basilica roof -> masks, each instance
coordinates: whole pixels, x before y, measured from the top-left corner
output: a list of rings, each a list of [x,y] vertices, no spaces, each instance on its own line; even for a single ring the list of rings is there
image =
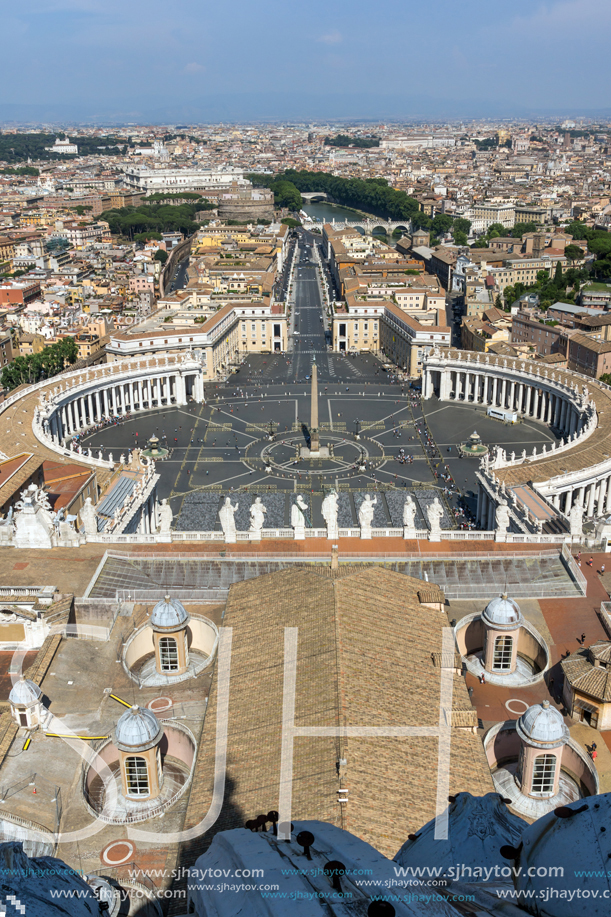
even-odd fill
[[[293,764],[293,819],[318,819],[344,826],[388,856],[393,856],[407,837],[435,815],[438,749],[439,700],[441,684],[442,630],[448,627],[447,614],[419,601],[418,591],[430,588],[420,580],[373,565],[341,565],[338,570],[322,567],[292,567],[231,586],[223,624],[233,628],[228,723],[228,779],[232,790],[211,833],[197,842],[199,853],[208,846],[213,832],[243,825],[244,820],[278,808],[283,710],[285,631],[297,642],[295,725],[329,727],[339,735],[295,736]],[[477,729],[477,719],[462,677],[452,674],[450,793],[466,790],[482,795],[494,789]],[[204,730],[193,782],[198,788],[197,806],[191,801],[185,827],[197,824],[210,802],[214,780],[215,730]],[[414,727],[428,733],[422,736],[345,735],[341,727]],[[207,722],[215,723],[219,699],[215,679],[208,704]]]

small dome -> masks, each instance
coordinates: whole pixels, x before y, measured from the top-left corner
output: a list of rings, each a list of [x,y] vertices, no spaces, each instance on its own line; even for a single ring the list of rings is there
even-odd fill
[[[163,732],[162,727],[155,715],[151,710],[133,705],[119,720],[115,728],[115,745],[121,750],[127,752],[138,750],[143,751],[157,744]]]
[[[515,628],[521,624],[523,619],[520,609],[517,603],[505,594],[491,600],[484,611],[482,617],[486,623],[495,626]]]
[[[167,594],[163,600],[158,602],[154,607],[150,621],[154,628],[160,628],[166,630],[171,630],[179,628],[187,622],[189,618],[187,611],[179,600],[173,599]]]
[[[29,706],[38,702],[43,694],[41,690],[33,681],[26,679],[23,674],[20,679],[15,683],[10,692],[9,697],[9,702],[15,705],[25,706]]]
[[[527,743],[539,747],[545,747],[554,748],[565,744],[569,738],[569,730],[565,725],[561,714],[557,709],[551,706],[548,700],[544,700],[541,704],[533,705],[527,709],[517,722],[516,729],[521,738]]]

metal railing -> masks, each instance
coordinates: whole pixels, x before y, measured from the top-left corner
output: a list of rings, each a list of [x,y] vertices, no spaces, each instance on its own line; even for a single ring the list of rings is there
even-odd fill
[[[161,719],[160,722],[184,733],[190,738],[193,748],[193,760],[186,780],[172,796],[156,805],[136,812],[127,813],[123,816],[109,816],[95,809],[89,801],[86,782],[88,772],[91,762],[84,762],[82,777],[82,786],[83,798],[86,806],[92,816],[108,824],[132,824],[150,820],[159,816],[175,804],[184,794],[191,784],[197,760],[197,743],[193,734],[189,728],[174,719]],[[112,744],[113,740],[109,738],[100,742],[95,748],[95,752],[99,752],[105,745]],[[115,780],[116,776],[112,776],[110,780]]]

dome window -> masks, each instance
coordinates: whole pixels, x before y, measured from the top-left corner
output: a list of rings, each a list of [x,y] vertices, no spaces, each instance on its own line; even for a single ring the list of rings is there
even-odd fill
[[[177,672],[179,669],[178,649],[176,640],[172,637],[166,637],[159,638],[159,652],[160,668],[162,672]]]
[[[555,788],[555,778],[558,759],[555,755],[548,754],[544,754],[536,757],[534,761],[531,788],[532,795],[541,796],[550,796],[554,794]]]
[[[513,636],[502,635],[495,638],[494,646],[493,667],[494,671],[507,671],[511,670],[513,658]]]
[[[144,757],[134,756],[126,757],[124,761],[126,784],[127,792],[129,796],[148,796],[150,793],[147,762]]]

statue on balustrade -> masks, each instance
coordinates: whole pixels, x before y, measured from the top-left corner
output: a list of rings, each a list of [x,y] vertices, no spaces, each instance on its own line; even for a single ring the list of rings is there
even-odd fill
[[[576,537],[581,537],[583,533],[583,510],[579,505],[577,501],[572,507],[569,514],[570,532],[571,536]]]
[[[413,536],[416,530],[415,525],[415,518],[417,513],[417,509],[413,498],[408,494],[405,499],[403,510],[403,517],[404,537],[407,538]]]
[[[91,497],[87,497],[79,513],[81,524],[85,530],[85,535],[97,535],[98,529],[98,518]]]
[[[250,533],[260,537],[265,520],[266,508],[261,502],[261,498],[257,496],[250,509],[251,522],[250,527]]]
[[[236,528],[234,516],[235,512],[238,508],[239,504],[232,505],[230,496],[226,496],[223,504],[219,512],[219,518],[226,542],[233,543],[236,541]]]
[[[327,538],[338,538],[338,494],[332,489],[325,497],[322,504],[322,514],[326,524],[327,530]]]
[[[173,517],[173,513],[171,507],[168,503],[167,499],[163,498],[159,511],[159,525],[158,532],[165,535],[170,534]]]
[[[301,494],[297,496],[296,502],[291,505],[291,525],[294,530],[294,536],[296,540],[301,540],[305,539],[305,529],[307,518],[308,506]]]
[[[496,507],[495,514],[496,532],[503,535],[507,532],[510,524],[510,514],[507,502],[503,500]]]
[[[444,512],[438,497],[436,496],[431,504],[427,508],[427,513],[429,524],[431,541],[432,539],[438,540],[441,533],[441,522]]]
[[[375,511],[374,508],[377,501],[377,497],[372,498],[370,494],[366,494],[364,499],[359,508],[358,517],[359,515],[359,524],[361,528],[361,538],[371,538],[371,527]]]

